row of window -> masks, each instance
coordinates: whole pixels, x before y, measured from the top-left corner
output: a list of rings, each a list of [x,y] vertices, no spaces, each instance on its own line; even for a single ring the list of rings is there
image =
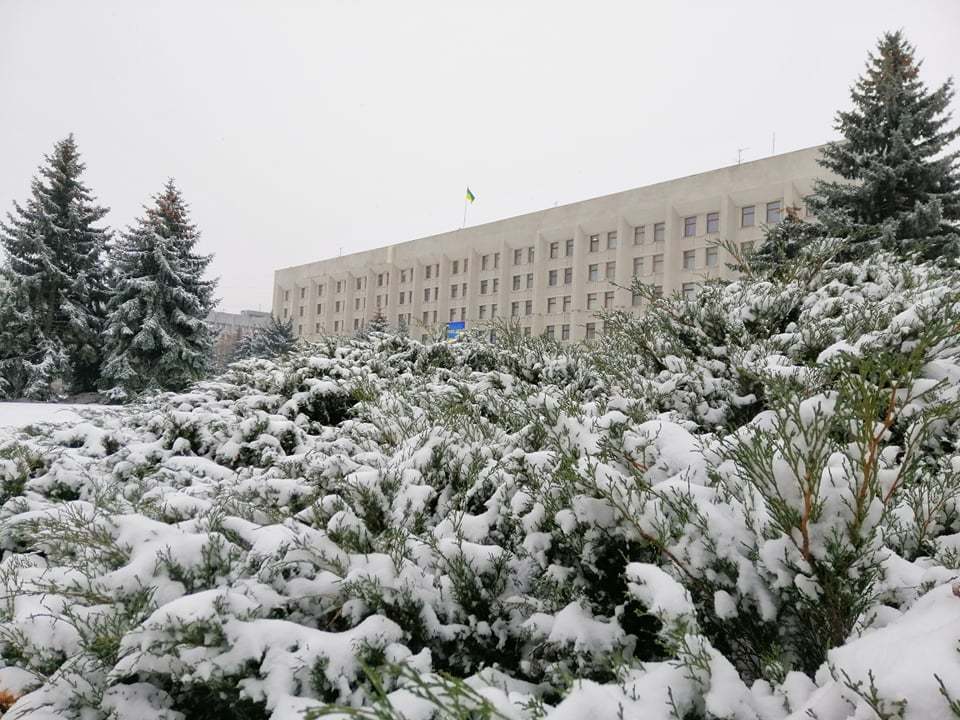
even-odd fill
[[[609,261],[601,268],[600,264],[592,264],[588,266],[588,281],[615,280],[616,270],[616,261]],[[524,276],[520,275],[513,276],[513,290],[532,289],[534,275],[529,273]],[[682,257],[684,271],[694,271],[697,267],[697,254],[701,250],[686,250]],[[711,268],[718,266],[718,247],[709,247],[704,249],[704,267]],[[468,283],[450,285],[449,299],[466,298],[468,294]],[[634,257],[633,262],[633,277],[646,275],[646,257]],[[650,272],[656,275],[663,272],[663,253],[651,256]],[[424,302],[439,301],[439,287],[424,288]],[[548,275],[548,287],[557,287],[560,283],[560,270],[549,270]],[[413,290],[399,292],[399,305],[412,304]],[[573,268],[563,268],[563,285],[568,286],[572,284]],[[388,306],[389,295],[376,295],[376,304],[377,308]],[[365,309],[365,298],[354,298],[354,310]],[[481,295],[486,295],[490,286],[489,281],[485,280],[480,283]],[[344,304],[338,300],[335,304],[335,313],[341,313]],[[498,292],[498,280],[494,279],[492,283],[494,293]],[[318,315],[323,313],[323,304],[317,304],[316,311]],[[304,317],[304,306],[300,305],[299,316]],[[752,247],[752,243],[744,243],[744,248],[748,250]],[[549,297],[548,304],[557,299]]]
[[[765,220],[767,224],[779,224],[783,215],[783,204],[781,200],[765,203]],[[756,226],[756,205],[741,206],[740,227],[745,228]],[[522,264],[525,255],[528,264],[535,260],[535,247],[514,249],[514,265]],[[684,217],[683,238],[696,237],[698,230],[698,216]],[[710,212],[705,214],[707,235],[719,232],[719,212]],[[498,269],[500,252],[481,256],[481,270],[488,270],[492,259],[492,269]],[[653,223],[653,242],[662,242],[665,238],[665,222]],[[634,228],[634,245],[643,245],[646,237],[646,225],[639,225]],[[451,272],[455,275],[468,270],[468,259],[451,261]],[[601,245],[601,234],[589,235],[589,253],[599,252]],[[439,263],[424,266],[425,279],[439,278]],[[608,231],[606,235],[606,249],[617,249],[618,231]],[[549,246],[549,258],[555,259],[560,257],[560,241],[552,241]],[[377,273],[377,287],[389,286],[390,272]],[[411,268],[400,270],[400,283],[412,281],[414,272]],[[573,256],[574,242],[572,238],[564,242],[564,256]],[[366,277],[354,278],[356,291],[366,288]],[[564,268],[564,285],[572,281],[572,268]],[[550,270],[549,285],[557,285],[558,270]],[[346,281],[336,280],[336,294],[342,294],[346,285]],[[516,274],[513,278],[513,290],[521,289],[521,276]],[[322,298],[325,288],[324,283],[317,286],[317,295]],[[527,288],[532,288],[532,274],[527,274]],[[599,269],[590,272],[591,280],[599,276]],[[300,288],[300,299],[306,298],[306,288]],[[287,289],[284,293],[284,300],[289,301],[291,292]],[[481,281],[481,294],[486,294],[484,288],[486,281]],[[709,247],[707,267],[714,267],[709,263]],[[684,268],[688,269],[685,255]],[[596,264],[590,268],[599,268]],[[612,277],[608,271],[607,278]]]

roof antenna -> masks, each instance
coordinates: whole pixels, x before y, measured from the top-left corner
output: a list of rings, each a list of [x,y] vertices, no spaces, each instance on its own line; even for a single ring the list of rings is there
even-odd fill
[[[742,155],[744,151],[749,149],[749,147],[744,147],[740,148],[737,148],[738,157],[737,158],[737,165],[739,166],[741,163],[742,159]]]

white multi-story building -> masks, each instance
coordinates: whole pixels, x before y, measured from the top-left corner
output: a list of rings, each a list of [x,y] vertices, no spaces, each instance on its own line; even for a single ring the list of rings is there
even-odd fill
[[[818,164],[819,146],[475,226],[275,271],[273,314],[282,319],[292,318],[296,332],[307,338],[356,332],[380,312],[390,325],[404,324],[417,335],[451,322],[465,322],[467,328],[482,326],[497,318],[510,318],[529,334],[545,333],[561,340],[590,339],[600,328],[596,316],[598,309],[643,309],[628,287],[636,276],[662,293],[693,293],[704,278],[731,277],[729,252],[717,244],[727,240],[743,245],[761,241],[763,225],[775,223],[793,207],[805,215],[804,200],[815,178],[826,176]]]

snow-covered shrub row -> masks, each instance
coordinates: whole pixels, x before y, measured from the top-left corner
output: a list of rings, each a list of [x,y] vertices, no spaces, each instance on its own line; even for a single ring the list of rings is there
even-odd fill
[[[495,345],[475,337],[431,345],[389,335],[318,344],[278,362],[255,359],[234,364],[220,379],[76,424],[0,436],[0,586],[0,690],[17,699],[6,717],[17,718],[442,718],[660,719],[917,718],[960,717],[960,528],[960,277],[881,256],[867,263],[830,266],[780,283],[757,279],[706,287],[698,300],[654,299],[643,316],[609,315],[604,336],[590,349],[505,332]]]

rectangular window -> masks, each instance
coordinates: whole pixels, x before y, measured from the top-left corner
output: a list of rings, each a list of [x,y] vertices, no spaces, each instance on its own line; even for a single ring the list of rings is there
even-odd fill
[[[611,281],[615,280],[616,272],[616,261],[610,261],[606,263],[605,270],[605,275],[606,279]]]
[[[531,246],[527,248],[527,262],[531,264],[534,263],[535,253],[535,247]]]
[[[338,294],[342,292],[343,286],[343,281],[337,281],[336,284],[336,291]]]
[[[565,256],[572,257],[574,252],[574,238],[568,238],[565,243]]]
[[[706,214],[706,233],[719,233],[719,212],[712,212]]]
[[[289,291],[287,290],[288,291],[284,291],[284,301],[289,301]]]
[[[354,329],[359,329],[360,325],[360,320],[359,318],[355,318],[353,322],[353,325]]]
[[[753,254],[754,246],[754,242],[752,241],[741,242],[741,250],[742,254],[747,255]]]
[[[517,265],[521,264],[523,252],[522,249],[515,249],[513,253],[513,265]]]
[[[334,321],[334,330],[335,332],[339,332],[342,324],[341,321],[337,320],[338,321]]]
[[[404,306],[405,302],[405,297],[406,293],[405,292],[401,292],[399,296],[399,304]]]
[[[455,259],[452,263],[451,274],[455,275],[459,273],[459,261]]]
[[[458,294],[458,285],[454,284],[453,283],[450,287],[450,298],[456,298]]]
[[[486,270],[488,269],[489,259],[490,255],[486,254],[481,257],[481,270]]]
[[[532,315],[532,311],[533,305],[532,300],[526,300],[524,304],[524,315],[528,316]]]
[[[494,253],[493,263],[493,267],[494,269],[498,269],[500,264],[500,254],[501,253],[498,252]]]
[[[782,202],[778,200],[776,201],[768,202],[766,205],[766,224],[775,224],[780,222],[782,215]]]
[[[588,281],[599,281],[599,264],[590,264],[588,268]]]
[[[463,262],[463,271],[465,274],[468,270],[468,259],[464,257]]]
[[[322,297],[324,294],[325,285],[321,283],[318,287],[318,296]]]
[[[562,324],[561,327],[561,340],[569,340],[570,334],[570,328],[569,324]]]
[[[568,295],[567,296],[563,296],[562,301],[562,310],[565,314],[570,311],[572,304],[572,296]]]
[[[298,315],[299,317],[303,317],[304,315],[304,306],[302,305],[300,306],[299,307],[299,311]]]
[[[697,218],[698,217],[694,216],[684,218],[684,230],[683,237],[693,237],[696,235],[697,227]]]
[[[570,285],[573,280],[573,270],[572,266],[564,269],[564,285]]]
[[[607,249],[616,249],[618,244],[618,236],[617,231],[611,231],[607,233]]]
[[[492,281],[492,293],[496,294],[499,290],[499,278],[494,278]]]
[[[484,319],[486,318],[486,314],[487,306],[485,305],[480,305],[478,308],[478,315],[479,319]]]
[[[665,223],[661,222],[654,225],[654,242],[661,242],[665,240]]]
[[[645,241],[645,225],[639,225],[634,228],[634,245],[642,245]]]
[[[546,325],[544,334],[548,339],[553,340],[555,336],[555,325]]]
[[[355,282],[356,291],[357,290],[361,290],[362,288],[362,278],[357,278]]]
[[[401,284],[405,283],[407,280],[407,273],[405,269],[401,271],[400,276],[400,280]]]
[[[315,333],[319,334],[321,331],[321,325],[319,322],[315,324]]]
[[[519,302],[511,302],[511,317],[518,317],[520,312],[520,306]]]
[[[659,299],[663,297],[663,289],[662,285],[653,285],[653,295],[654,299]]]
[[[301,288],[300,291],[300,298],[303,299],[305,298],[306,289],[305,288]]]
[[[335,306],[335,312],[340,313],[342,305],[342,301],[336,301]]]
[[[547,304],[546,308],[547,314],[553,314],[556,312],[557,302],[557,297],[551,297],[547,299]]]
[[[642,304],[642,297],[639,293],[635,292],[632,295],[631,302],[632,306],[636,307]]]
[[[558,270],[550,270],[548,273],[548,286],[552,287],[557,286],[559,278],[559,274]]]
[[[521,289],[522,277],[521,275],[514,275],[512,279],[512,290],[516,291]]]
[[[528,325],[523,328],[523,335],[528,338],[531,334],[531,329]]]
[[[431,279],[432,275],[432,265],[429,265],[425,267],[425,279]]]
[[[683,269],[689,271],[695,270],[696,265],[696,250],[689,250],[683,252]]]
[[[555,259],[559,257],[559,241],[555,241],[550,243],[549,248],[549,259]]]
[[[459,315],[461,323],[466,321],[466,307],[462,307],[461,306]]]
[[[355,298],[355,310],[359,310],[360,308],[360,298],[358,297],[359,298]]]
[[[755,206],[751,205],[752,206],[745,206],[741,208],[741,227],[751,227],[755,226]]]
[[[466,297],[468,293],[468,284],[464,282],[461,286],[461,297],[466,298]]]
[[[707,247],[705,255],[705,263],[707,267],[716,267],[718,263],[718,247]]]
[[[696,283],[684,283],[682,286],[682,294],[685,299],[689,300],[694,298],[696,291]]]
[[[317,304],[316,309],[316,314],[322,314],[322,304]]]
[[[488,291],[488,281],[483,279],[480,283],[480,294],[482,295],[486,295]]]
[[[456,309],[454,308],[450,308],[449,313],[449,321],[452,322],[455,320],[456,316]]]
[[[642,275],[644,270],[644,257],[635,257],[633,260],[633,276],[636,277]]]
[[[534,281],[534,277],[533,273],[528,273],[526,276],[526,288],[529,289],[533,288]]]
[[[663,254],[657,254],[653,256],[652,263],[652,272],[656,274],[657,273],[662,273],[663,271],[664,258]]]
[[[590,341],[594,340],[596,337],[596,323],[591,322],[586,324],[585,340]]]
[[[429,321],[429,311],[424,311],[422,316],[422,320],[423,324],[427,324]]]
[[[490,317],[493,318],[497,317],[498,306],[496,303],[492,303],[490,307]]]
[[[588,293],[586,298],[586,302],[587,310],[592,310],[596,309],[597,301],[597,293]]]
[[[593,253],[598,252],[600,243],[599,234],[595,235],[591,235],[589,238],[589,252]]]
[[[614,302],[614,291],[607,291],[604,293],[603,306],[606,309],[612,309]]]
[[[429,302],[430,298],[430,288],[424,288],[424,302]]]

